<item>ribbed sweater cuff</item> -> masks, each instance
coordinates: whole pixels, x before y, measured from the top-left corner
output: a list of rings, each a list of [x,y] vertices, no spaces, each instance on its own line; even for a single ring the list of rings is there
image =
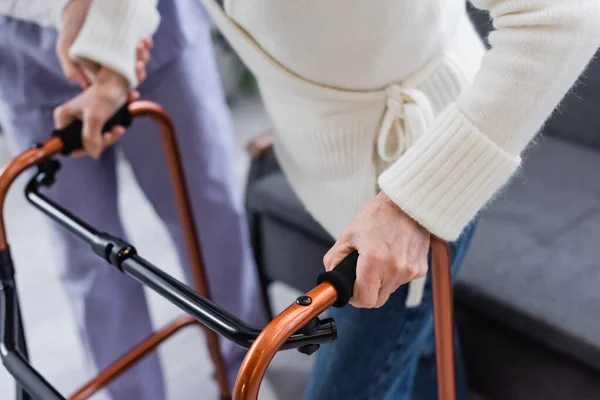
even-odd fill
[[[378,182],[381,189],[405,212],[434,234],[446,240],[452,241],[457,239],[464,228],[475,216],[478,212],[509,179],[520,164],[520,157],[509,154],[479,131],[459,109],[456,104],[451,104],[436,120],[432,129],[380,176]]]
[[[136,55],[136,47],[140,40],[153,34],[159,25],[160,17],[152,2],[147,0],[102,0],[100,1],[93,1],[84,24],[77,38],[70,49],[69,54],[72,59],[83,58],[114,70],[124,76],[132,88],[138,85],[135,71]]]

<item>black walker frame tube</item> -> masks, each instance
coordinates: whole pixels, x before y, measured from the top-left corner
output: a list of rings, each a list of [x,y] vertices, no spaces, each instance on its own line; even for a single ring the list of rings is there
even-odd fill
[[[134,247],[121,239],[99,232],[57,204],[40,192],[39,188],[52,182],[58,166],[56,161],[50,160],[51,169],[43,168],[28,183],[25,190],[26,197],[30,203],[52,219],[72,232],[91,246],[94,252],[124,273],[132,277],[168,300],[183,311],[195,318],[204,325],[229,340],[245,348],[249,348],[262,330],[250,326],[218,305],[200,295],[191,288],[158,268],[137,254]],[[335,340],[335,328],[332,320],[326,318],[309,334],[298,333],[290,337],[282,349],[300,348],[307,345],[322,344]]]

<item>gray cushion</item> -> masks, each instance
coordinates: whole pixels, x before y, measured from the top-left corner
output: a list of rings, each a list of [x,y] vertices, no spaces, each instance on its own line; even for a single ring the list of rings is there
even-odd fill
[[[296,229],[298,229],[311,236],[327,243],[333,242],[333,238],[312,218],[287,182],[283,174],[279,172],[269,174],[251,186],[251,190],[248,190],[247,197],[248,208],[250,212],[264,214],[291,225]]]
[[[530,151],[523,169],[503,195],[491,204],[484,214],[473,243],[473,247],[459,276],[456,295],[459,302],[479,310],[535,339],[584,361],[600,370],[600,206],[600,153],[558,140],[547,140]]]
[[[594,60],[580,78],[578,82],[565,98],[544,128],[544,132],[552,136],[561,138],[565,140],[575,141],[583,145],[591,146],[600,149],[600,114],[597,110],[600,103],[600,50],[596,55]]]

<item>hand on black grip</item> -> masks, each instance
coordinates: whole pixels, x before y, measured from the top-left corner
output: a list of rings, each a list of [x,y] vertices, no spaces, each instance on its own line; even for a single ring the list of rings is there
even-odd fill
[[[62,154],[68,155],[75,151],[83,148],[82,139],[82,122],[78,119],[63,129],[53,131],[52,135],[61,138],[63,145]],[[113,127],[118,126],[129,127],[132,121],[132,116],[128,109],[128,105],[126,104],[113,115],[106,123],[103,127],[102,132],[109,132]]]
[[[359,253],[354,251],[350,254],[331,271],[320,274],[317,280],[318,284],[325,282],[331,283],[335,288],[338,294],[338,298],[333,307],[343,307],[349,303],[353,293],[353,289],[356,278],[356,272]]]

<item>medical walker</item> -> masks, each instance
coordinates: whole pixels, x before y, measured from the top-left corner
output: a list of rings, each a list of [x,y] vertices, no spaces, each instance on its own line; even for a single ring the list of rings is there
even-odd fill
[[[77,121],[64,129],[54,131],[51,138],[13,158],[0,172],[0,357],[4,366],[17,382],[17,400],[66,400],[30,363],[15,278],[15,269],[10,253],[4,225],[3,207],[7,192],[16,178],[31,167],[37,166],[37,172],[25,187],[25,198],[35,207],[90,246],[92,251],[123,273],[133,278],[171,302],[187,314],[155,332],[69,396],[69,400],[85,400],[107,385],[167,339],[185,327],[201,325],[204,330],[210,355],[215,367],[221,399],[256,400],[263,377],[276,352],[283,349],[295,349],[309,355],[317,351],[320,345],[336,340],[336,328],[333,319],[320,319],[319,315],[330,307],[343,307],[349,302],[356,277],[356,263],[358,255],[355,251],[332,271],[321,274],[314,289],[302,296],[261,330],[247,324],[212,302],[203,264],[202,256],[172,122],[160,105],[147,101],[135,101],[121,109],[105,126],[105,132],[116,125],[127,127],[136,117],[149,117],[159,127],[191,266],[195,290],[178,281],[140,256],[132,245],[121,239],[95,229],[46,196],[40,189],[53,185],[61,164],[53,157],[61,153],[66,156],[81,148],[81,122]],[[439,398],[445,400],[455,400],[454,331],[449,246],[440,239],[432,238],[431,250]],[[232,395],[229,389],[224,361],[219,349],[219,336],[249,349],[240,369]]]

